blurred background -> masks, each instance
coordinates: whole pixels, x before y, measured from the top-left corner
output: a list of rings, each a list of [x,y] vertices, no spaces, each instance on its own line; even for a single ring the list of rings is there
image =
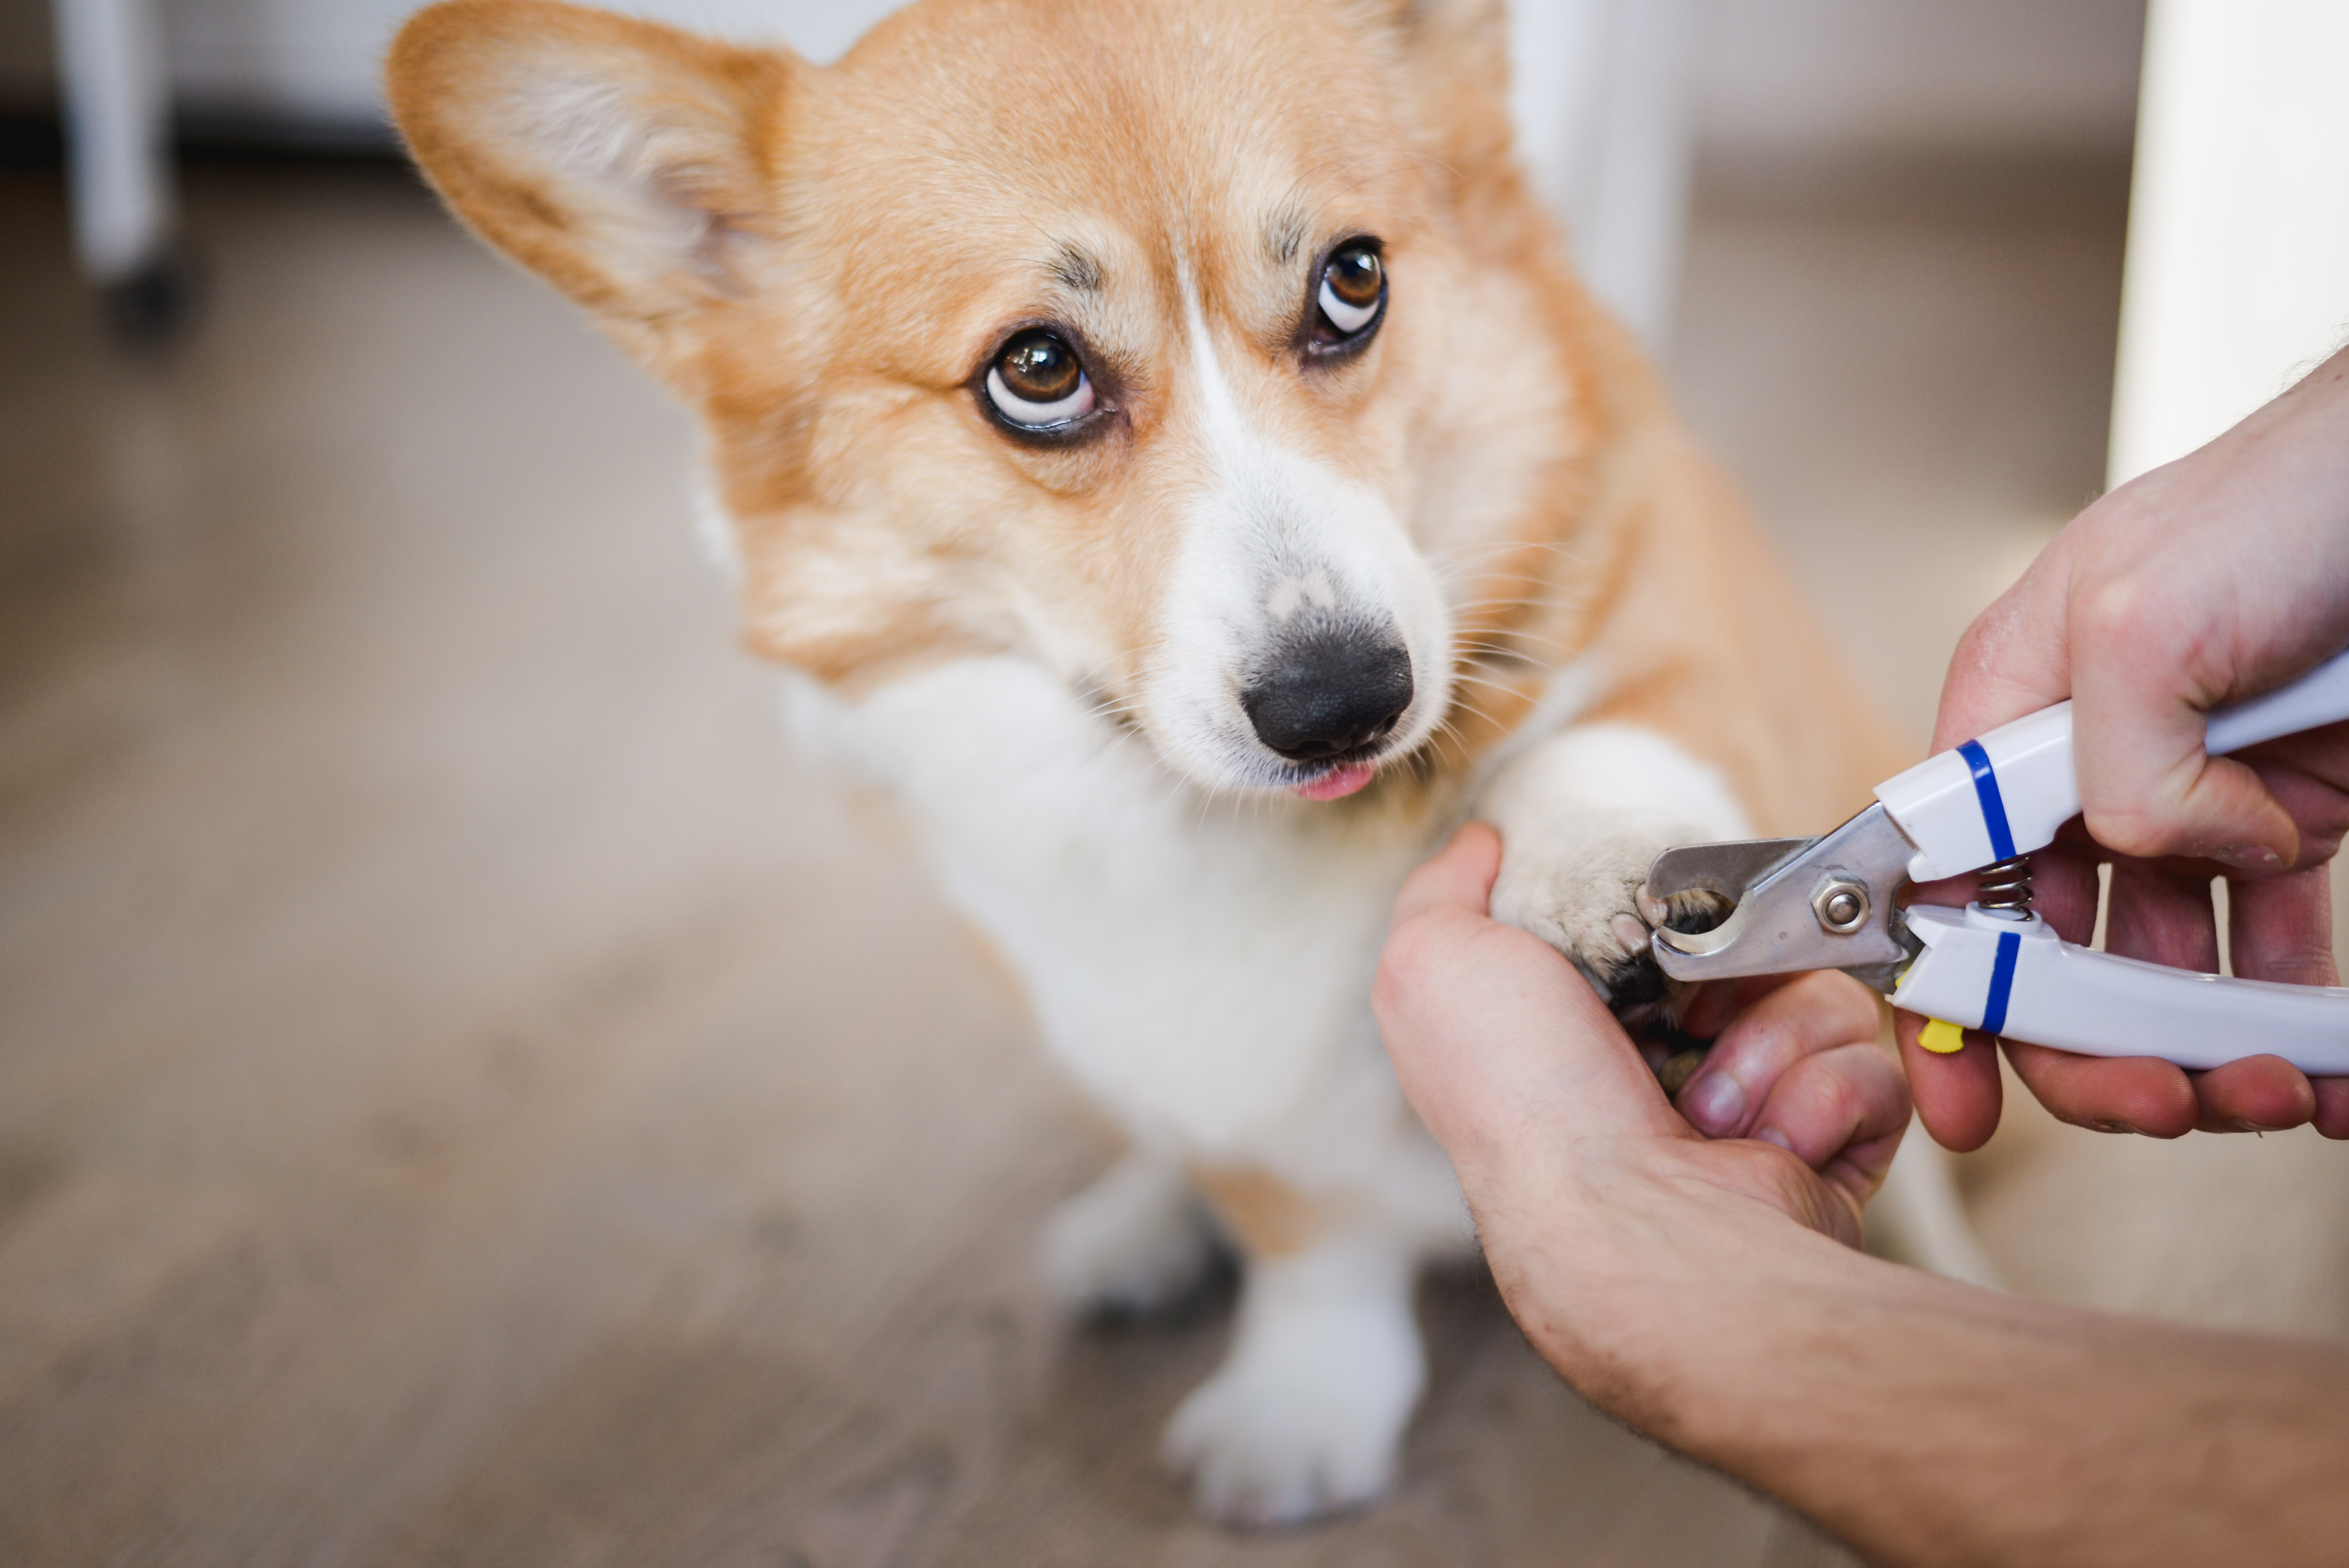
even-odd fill
[[[1037,1225],[1110,1151],[1030,1042],[1019,1001],[943,908],[888,816],[794,760],[690,530],[688,424],[561,302],[460,233],[395,155],[377,107],[374,65],[404,0],[167,0],[125,54],[119,0],[88,9],[82,59],[130,59],[128,121],[169,126],[177,157],[104,252],[68,200],[56,18],[40,4],[4,0],[0,45],[0,1560],[14,1564],[1257,1563],[1824,1563],[1848,1561],[1796,1519],[1614,1427],[1539,1367],[1478,1279],[1428,1284],[1435,1377],[1397,1498],[1371,1513],[1295,1535],[1237,1538],[1200,1522],[1150,1460],[1157,1426],[1219,1351],[1223,1307],[1170,1326],[1069,1334],[1038,1300],[1028,1265]],[[1752,495],[1870,689],[1920,748],[1956,634],[2106,480],[2145,20],[2138,0],[1661,0],[1623,8],[1521,5],[1516,108],[1531,157],[1599,285],[1658,348],[1686,412]],[[2349,1151],[2302,1133],[2154,1145],[2056,1128],[2012,1091],[2008,1127],[1961,1172],[1977,1230],[2016,1290],[2207,1324],[2349,1334]],[[885,5],[677,0],[657,14],[835,56]]]

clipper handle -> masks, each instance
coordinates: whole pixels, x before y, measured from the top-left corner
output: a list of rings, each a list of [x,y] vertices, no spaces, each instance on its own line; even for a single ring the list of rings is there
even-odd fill
[[[2067,701],[2008,724],[1953,750],[1943,752],[1883,783],[1874,793],[1918,851],[1909,865],[1914,882],[1939,881],[2042,848],[2081,808],[2073,752],[2072,704]],[[2209,716],[2205,745],[2209,755],[2224,755],[2281,736],[2349,719],[2349,652],[2344,652],[2292,684]]]
[[[2189,1068],[2206,1068],[2253,1055],[2277,1055],[2312,1076],[2349,1076],[2349,990],[2246,980],[2183,970],[2101,953],[2064,942],[2037,916],[2018,920],[1982,911],[1918,906],[1907,912],[1909,928],[1924,944],[1890,999],[1895,1006],[2011,1038],[2097,1057],[2156,1057]]]

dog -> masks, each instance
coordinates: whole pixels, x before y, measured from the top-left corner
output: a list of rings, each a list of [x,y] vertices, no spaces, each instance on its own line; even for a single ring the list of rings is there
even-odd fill
[[[1164,1449],[1216,1516],[1274,1524],[1362,1503],[1389,1485],[1425,1372],[1412,1303],[1417,1270],[1475,1246],[1450,1167],[1398,1093],[1367,1003],[1391,901],[1405,873],[1472,813],[1505,835],[1494,913],[1554,944],[1634,1023],[1669,1018],[1677,997],[1651,965],[1640,891],[1655,853],[1674,843],[1824,830],[1906,760],[1878,729],[1727,485],[1692,444],[1636,346],[1579,284],[1513,155],[1499,0],[925,0],[886,19],[832,67],[547,0],[444,0],[408,22],[387,64],[394,118],[427,178],[479,235],[568,294],[701,419],[715,529],[738,577],[749,645],[788,669],[803,727],[891,788],[916,821],[949,894],[1019,974],[1050,1049],[1130,1139],[1131,1152],[1050,1221],[1042,1250],[1049,1284],[1074,1309],[1149,1310],[1183,1295],[1228,1243],[1244,1273],[1229,1357],[1172,1417]]]

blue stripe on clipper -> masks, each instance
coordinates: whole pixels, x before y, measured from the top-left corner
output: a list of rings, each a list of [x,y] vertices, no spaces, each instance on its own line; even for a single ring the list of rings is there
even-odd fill
[[[1993,766],[1979,740],[1968,740],[1956,748],[1968,763],[1995,861],[2011,859],[2016,853]]]
[[[1981,1029],[1994,1037],[2002,1032],[2006,1019],[2012,986],[2019,957],[2020,934],[2009,932],[1999,934]]]

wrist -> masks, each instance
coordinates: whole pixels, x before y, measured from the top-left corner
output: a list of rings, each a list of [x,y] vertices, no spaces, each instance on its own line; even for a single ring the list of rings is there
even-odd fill
[[[1786,1367],[1836,1322],[1887,1291],[1898,1292],[1908,1272],[1867,1257],[1748,1194],[1725,1189],[1696,1173],[1657,1171],[1610,1181],[1604,1190],[1558,1191],[1477,1204],[1480,1233],[1503,1297],[1536,1350],[1578,1390],[1633,1428],[1696,1457],[1721,1463],[1806,1398]]]
[[[1469,1190],[1485,1251],[1504,1301],[1537,1352],[1584,1396],[1643,1432],[1680,1447],[1703,1424],[1709,1386],[1723,1379],[1713,1351],[1735,1336],[1731,1319],[1757,1306],[1758,1283],[1777,1272],[1767,1255],[1785,1242],[1809,1235],[1784,1216],[1703,1181],[1674,1181],[1652,1171],[1609,1171],[1596,1181],[1581,1173],[1563,1173],[1538,1184],[1519,1181],[1507,1191]]]

